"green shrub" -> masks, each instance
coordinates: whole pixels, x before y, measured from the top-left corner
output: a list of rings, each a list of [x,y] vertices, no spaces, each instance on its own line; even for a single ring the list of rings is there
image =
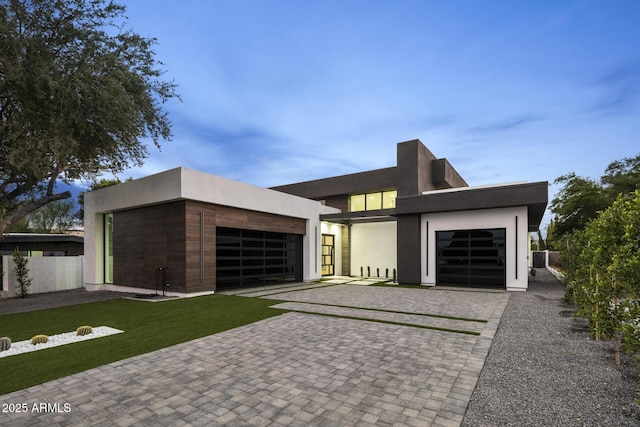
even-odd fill
[[[18,285],[16,289],[16,296],[23,298],[27,297],[29,293],[28,289],[31,284],[32,279],[28,276],[29,270],[27,267],[29,260],[26,256],[21,255],[17,247],[12,256],[15,266],[15,276],[18,282]]]
[[[611,206],[589,222],[583,231],[573,233],[567,242],[567,250],[562,262],[567,264],[567,300],[574,302],[578,308],[578,315],[588,317],[596,340],[602,338],[614,338],[616,363],[620,365],[620,349],[636,354],[640,349],[640,306],[638,302],[640,298],[640,191],[626,195],[621,194]]]
[[[1,339],[0,337],[0,352],[3,351],[9,350],[11,346],[11,342],[10,338],[6,337],[2,337]]]
[[[39,344],[43,344],[48,342],[48,336],[46,335],[41,334],[39,335],[35,335],[35,336],[31,338],[31,344],[34,345]]]
[[[92,333],[92,327],[90,326],[88,326],[84,325],[86,326],[81,326],[77,328],[76,333],[77,336],[84,336]]]

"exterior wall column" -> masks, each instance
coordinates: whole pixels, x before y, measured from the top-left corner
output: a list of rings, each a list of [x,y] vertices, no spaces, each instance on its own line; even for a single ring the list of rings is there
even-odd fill
[[[421,214],[411,214],[397,216],[397,254],[398,282],[402,284],[420,285],[421,281],[421,264],[420,260],[421,252]]]

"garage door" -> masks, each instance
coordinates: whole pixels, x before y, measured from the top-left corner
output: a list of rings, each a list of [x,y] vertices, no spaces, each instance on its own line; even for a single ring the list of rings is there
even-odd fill
[[[282,283],[302,280],[302,235],[217,227],[216,232],[216,288],[220,289]]]
[[[504,228],[494,229],[441,231],[436,232],[437,246],[437,285],[445,285],[496,288],[506,288],[506,274],[505,238],[506,232]]]

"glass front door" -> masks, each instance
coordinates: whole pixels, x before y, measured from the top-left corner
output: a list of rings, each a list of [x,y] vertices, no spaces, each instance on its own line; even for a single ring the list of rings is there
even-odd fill
[[[322,276],[329,276],[334,275],[334,255],[335,239],[335,235],[329,234],[322,234]]]

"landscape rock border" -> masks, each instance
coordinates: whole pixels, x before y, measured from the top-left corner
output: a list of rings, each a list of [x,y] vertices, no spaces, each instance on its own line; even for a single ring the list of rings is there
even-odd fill
[[[33,345],[30,340],[26,340],[12,343],[11,347],[8,350],[0,352],[0,358],[21,354],[68,344],[107,336],[124,332],[124,331],[106,326],[94,327],[91,334],[81,336],[77,335],[76,331],[54,335],[50,335],[47,343]]]

